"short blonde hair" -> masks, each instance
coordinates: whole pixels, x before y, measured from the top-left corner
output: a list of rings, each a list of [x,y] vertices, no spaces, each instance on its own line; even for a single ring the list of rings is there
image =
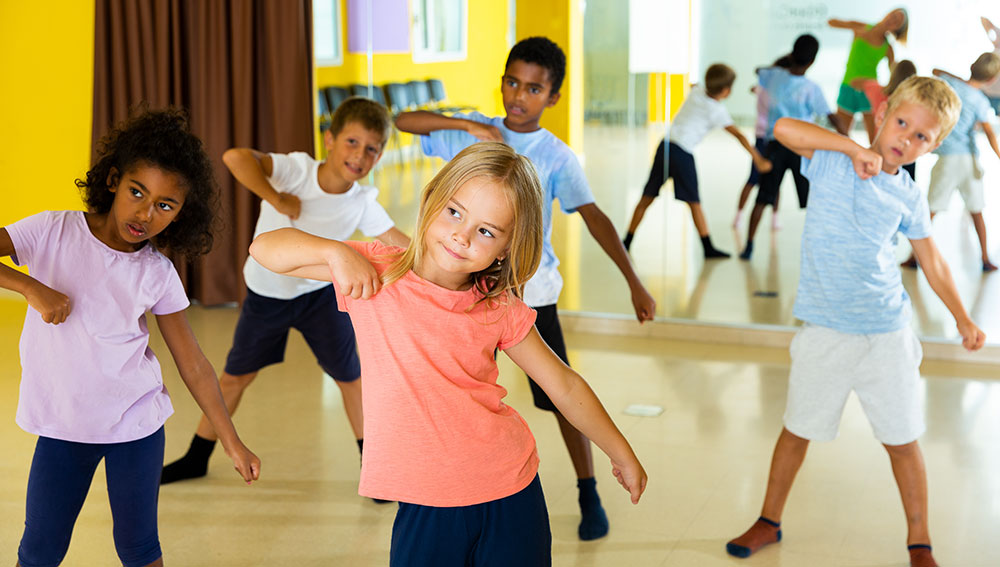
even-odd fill
[[[706,93],[710,96],[716,96],[727,88],[731,89],[736,77],[735,71],[727,65],[720,63],[710,65],[706,71],[704,88]]]
[[[1000,56],[991,52],[985,52],[979,56],[975,62],[971,66],[971,79],[977,81],[990,82],[1000,74]]]
[[[891,114],[902,102],[910,102],[922,106],[930,111],[937,119],[940,129],[937,138],[934,142],[940,142],[950,133],[958,119],[961,111],[961,101],[953,89],[943,80],[933,77],[912,76],[901,83],[889,97],[887,105],[886,115]]]
[[[508,290],[521,298],[524,286],[539,266],[542,254],[543,232],[543,192],[535,169],[530,161],[505,144],[498,142],[480,142],[467,147],[446,164],[426,186],[421,196],[414,236],[409,247],[392,264],[381,277],[386,286],[404,276],[425,254],[424,236],[430,226],[462,185],[474,178],[486,178],[504,189],[513,214],[513,219],[506,257],[499,264],[495,262],[482,271],[470,275],[470,279],[481,296],[479,302],[496,298]]]

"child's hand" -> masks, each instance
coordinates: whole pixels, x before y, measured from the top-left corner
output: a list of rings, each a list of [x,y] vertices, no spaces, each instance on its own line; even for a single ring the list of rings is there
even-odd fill
[[[357,299],[368,299],[377,293],[381,286],[381,281],[377,272],[370,262],[352,249],[348,249],[349,253],[343,254],[330,264],[332,278],[338,284],[341,294]]]
[[[301,201],[297,196],[286,193],[279,193],[278,201],[273,205],[278,212],[289,217],[290,219],[294,220],[299,217],[301,210]]]
[[[957,324],[958,330],[963,339],[962,344],[969,351],[975,351],[980,349],[984,345],[985,339],[985,333],[975,325],[972,321],[968,319]]]
[[[58,325],[66,320],[71,311],[71,302],[67,296],[41,283],[33,284],[24,295],[28,304],[38,312],[44,322]]]
[[[773,163],[769,160],[765,158],[761,157],[759,160],[755,159],[754,164],[759,173],[763,174],[771,171],[773,167]]]
[[[857,174],[861,179],[866,180],[877,175],[881,171],[882,165],[882,156],[870,149],[859,147],[857,151],[851,157],[854,168]]]
[[[502,135],[497,127],[489,124],[485,124],[473,121],[469,121],[466,131],[481,141],[489,141],[504,142]]]
[[[248,485],[259,478],[261,464],[260,459],[245,446],[242,442],[238,442],[238,446],[231,448],[226,448],[226,453],[233,461],[235,470],[240,474]]]
[[[656,302],[644,287],[640,285],[632,290],[632,299],[633,305],[637,318],[640,323],[653,320],[656,310]]]
[[[618,481],[630,494],[632,503],[637,504],[646,487],[647,481],[647,475],[639,461],[633,457],[631,462],[624,464],[618,464],[612,459],[613,473]]]

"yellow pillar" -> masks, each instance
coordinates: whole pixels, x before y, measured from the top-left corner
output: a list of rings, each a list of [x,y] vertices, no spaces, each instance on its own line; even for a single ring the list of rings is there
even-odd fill
[[[562,99],[553,107],[545,110],[540,125],[549,130],[576,151],[582,154],[583,144],[582,130],[584,109],[583,82],[583,18],[579,0],[510,0],[516,2],[516,19],[515,28],[516,40],[534,36],[546,36],[561,47],[567,58],[566,76],[560,90]]]

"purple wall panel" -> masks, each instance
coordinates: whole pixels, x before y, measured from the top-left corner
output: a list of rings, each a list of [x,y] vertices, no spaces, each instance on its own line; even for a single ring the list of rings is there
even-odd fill
[[[367,53],[368,34],[367,29],[367,15],[368,3],[372,3],[373,52],[378,53],[407,53],[411,51],[409,38],[410,28],[408,0],[347,0],[348,46],[348,51],[354,53]]]

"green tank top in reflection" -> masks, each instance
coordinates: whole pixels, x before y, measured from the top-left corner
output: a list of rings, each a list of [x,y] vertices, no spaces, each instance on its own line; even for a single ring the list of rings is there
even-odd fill
[[[854,38],[848,57],[843,84],[850,85],[851,80],[859,77],[877,79],[877,67],[880,61],[886,56],[889,45],[885,39],[880,47],[873,46],[862,38]]]

